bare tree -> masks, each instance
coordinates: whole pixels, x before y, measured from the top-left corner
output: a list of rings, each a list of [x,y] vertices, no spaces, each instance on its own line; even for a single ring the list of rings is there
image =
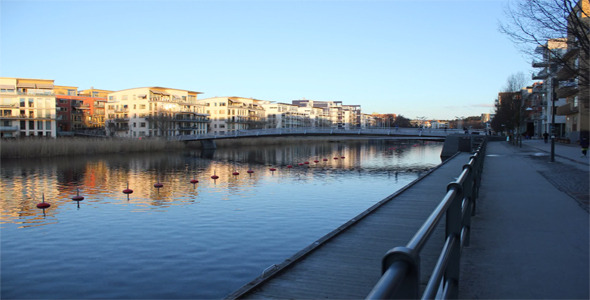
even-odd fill
[[[527,80],[525,75],[523,72],[519,72],[509,76],[507,80],[506,85],[503,90],[503,92],[517,92],[528,85],[529,81],[530,80]]]
[[[508,22],[500,24],[499,30],[517,44],[522,52],[534,58],[541,54],[540,51],[534,51],[539,47],[547,52],[550,52],[558,64],[569,69],[588,82],[588,70],[583,68],[572,68],[558,49],[550,49],[547,41],[557,39],[567,39],[568,47],[580,50],[585,58],[589,57],[590,47],[589,33],[590,27],[588,5],[582,5],[589,0],[518,0],[507,7],[506,13],[508,18]]]

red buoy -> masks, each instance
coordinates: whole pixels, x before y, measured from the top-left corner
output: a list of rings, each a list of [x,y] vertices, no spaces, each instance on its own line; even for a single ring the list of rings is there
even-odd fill
[[[319,163],[319,160],[314,160],[314,163]]]
[[[42,202],[37,204],[36,207],[42,209],[49,208],[50,206],[50,204],[44,201],[44,193],[42,197]]]
[[[199,181],[194,178],[190,180],[191,185],[192,184],[195,184],[199,182]]]
[[[336,160],[340,159],[337,157],[332,158],[335,160]]]
[[[298,163],[299,166],[305,165],[302,163]]]
[[[288,168],[292,168],[294,166],[290,165],[285,166]]]
[[[326,158],[324,158],[323,161],[328,161],[328,159]]]
[[[269,168],[269,170],[273,172],[276,171],[276,168]]]
[[[305,161],[304,164],[309,164],[309,161]]]
[[[129,184],[127,182],[127,188],[122,191],[122,192],[126,194],[130,194],[133,193],[133,190],[128,188]]]
[[[158,182],[154,184],[154,187],[159,189],[160,188],[164,187],[163,186],[163,184],[158,181]]]
[[[80,201],[84,200],[84,197],[79,195],[79,189],[77,189],[77,195],[73,197],[72,196],[72,200],[76,201]]]
[[[220,177],[216,175],[215,171],[214,170],[214,175],[211,176],[211,178],[215,180],[219,178]]]
[[[235,176],[239,175],[239,172],[235,171],[231,174]]]
[[[254,171],[250,169],[246,172],[250,174],[254,173]]]
[[[345,156],[342,156],[339,158],[344,159],[345,159]]]

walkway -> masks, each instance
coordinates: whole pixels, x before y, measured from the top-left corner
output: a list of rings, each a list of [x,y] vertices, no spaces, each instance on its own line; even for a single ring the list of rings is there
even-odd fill
[[[392,200],[386,199],[367,211],[364,218],[359,217],[331,233],[317,243],[302,251],[275,268],[271,268],[265,275],[256,279],[250,284],[228,297],[252,298],[311,299],[309,298],[361,299],[366,297],[381,276],[381,259],[388,250],[396,246],[405,246],[414,234],[427,218],[446,193],[446,186],[460,174],[463,165],[468,162],[469,153],[460,153],[414,184],[411,188],[397,193]],[[422,283],[426,284],[428,274],[432,269],[442,247],[444,230],[439,230],[422,251]],[[271,278],[245,294],[241,295],[247,289],[258,284],[267,277]]]
[[[470,299],[589,299],[589,269],[588,158],[580,158],[580,147],[556,144],[556,162],[549,163],[550,144],[545,144],[541,141],[523,141],[523,148],[516,147],[504,142],[490,142],[488,146],[476,216],[472,220],[471,245],[463,250],[459,298]]]

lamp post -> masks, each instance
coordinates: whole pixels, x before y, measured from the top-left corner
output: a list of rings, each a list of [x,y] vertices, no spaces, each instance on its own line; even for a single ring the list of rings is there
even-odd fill
[[[552,105],[551,110],[551,147],[550,162],[555,162],[555,115],[556,87],[556,78],[552,76],[551,81],[552,87],[551,96]]]

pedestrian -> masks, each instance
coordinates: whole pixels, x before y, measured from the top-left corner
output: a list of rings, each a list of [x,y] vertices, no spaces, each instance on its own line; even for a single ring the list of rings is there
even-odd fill
[[[549,134],[546,132],[544,133],[543,134],[543,138],[545,143],[549,142],[548,141]]]
[[[582,135],[580,139],[580,144],[582,151],[582,157],[587,157],[587,153],[589,145],[588,135]]]

